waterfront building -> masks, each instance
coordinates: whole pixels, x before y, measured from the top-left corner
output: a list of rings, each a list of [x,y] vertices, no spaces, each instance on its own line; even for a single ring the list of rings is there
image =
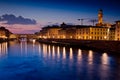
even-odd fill
[[[65,39],[75,39],[76,37],[76,28],[77,27],[73,26],[68,25],[67,27],[62,29],[59,31],[59,32],[60,37],[62,33],[62,38]]]
[[[63,29],[59,30],[59,33],[58,31],[60,39],[65,39],[66,37],[66,33],[67,35],[66,30],[65,28],[61,28]]]
[[[15,34],[10,34],[10,37],[8,38],[12,39],[16,39],[17,37],[17,35]]]
[[[77,29],[76,33],[77,31],[76,35],[77,33],[76,37],[77,39],[90,40],[108,40],[109,38],[109,28],[105,27],[102,27],[98,26],[100,27],[96,26],[84,26],[78,27],[78,25],[76,31]]]
[[[81,25],[73,25],[69,26],[71,25],[67,25],[63,27],[59,26],[61,27],[48,27],[42,28],[41,33],[40,31],[41,35],[40,33],[41,38],[47,38],[54,39],[52,38],[57,39],[74,39],[89,40],[109,40],[109,28],[107,27],[93,26],[87,26],[83,25],[85,26]]]
[[[80,25],[76,26],[76,39],[80,39],[87,40],[91,38],[89,38],[90,36],[90,26],[83,26]]]
[[[1,30],[0,31],[0,38],[6,38],[6,36],[5,31]]]
[[[111,29],[110,27],[109,39],[110,40],[115,40],[115,25],[112,25]]]
[[[10,34],[12,34],[9,30],[2,26],[0,28],[0,38],[9,38]]]
[[[117,22],[116,20],[115,29],[116,27],[115,32],[115,40],[120,40],[120,20],[118,20]]]
[[[43,38],[58,39],[74,39],[89,40],[120,40],[120,21],[116,21],[116,23],[115,27],[111,26],[113,25],[109,23],[104,23],[103,20],[103,11],[101,8],[98,12],[98,24],[97,22],[96,26],[79,25],[68,25],[63,22],[60,26],[50,26],[42,28],[42,29],[39,33],[39,38]]]
[[[49,26],[42,28],[42,30],[40,32],[40,38],[51,38],[56,39],[54,38],[59,38],[58,32],[61,28],[58,26]]]

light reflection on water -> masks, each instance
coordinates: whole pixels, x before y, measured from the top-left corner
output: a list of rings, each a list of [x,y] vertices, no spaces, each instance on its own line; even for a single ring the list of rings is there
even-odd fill
[[[116,56],[108,55],[107,53],[103,53],[95,52],[91,50],[83,50],[79,48],[68,47],[51,45],[43,44],[39,43],[25,42],[19,42],[21,43],[16,42],[15,41],[13,46],[10,42],[9,45],[9,47],[7,42],[0,44],[0,57],[8,56],[5,58],[4,59],[0,58],[0,80],[14,80],[12,79],[19,80],[47,80],[45,79],[54,80],[114,80],[120,78],[120,65],[118,60],[120,60],[120,58],[114,57]],[[12,69],[12,73],[10,73],[11,71]]]
[[[102,64],[109,64],[109,59],[107,53],[103,53],[102,56],[101,61],[102,59]]]
[[[88,60],[89,64],[92,64],[93,62],[93,51],[91,50],[89,50],[88,56]]]
[[[8,44],[7,42],[3,42],[5,43],[1,43],[0,46],[0,56],[6,55],[8,52],[8,46],[7,48]]]
[[[64,46],[63,49],[63,59],[66,59],[66,50]]]

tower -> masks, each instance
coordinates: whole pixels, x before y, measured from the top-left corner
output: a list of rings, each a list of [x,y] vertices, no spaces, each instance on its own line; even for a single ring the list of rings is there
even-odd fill
[[[101,25],[103,24],[103,12],[101,8],[98,12],[98,24]]]

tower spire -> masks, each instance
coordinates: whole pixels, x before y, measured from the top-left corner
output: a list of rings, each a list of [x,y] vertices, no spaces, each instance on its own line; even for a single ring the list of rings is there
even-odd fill
[[[101,8],[98,12],[98,24],[101,24],[99,25],[103,24],[103,10]]]

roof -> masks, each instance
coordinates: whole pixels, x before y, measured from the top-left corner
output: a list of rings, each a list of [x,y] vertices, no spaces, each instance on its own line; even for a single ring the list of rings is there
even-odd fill
[[[116,20],[118,21],[114,21],[116,22],[120,22],[120,20]]]
[[[77,25],[76,28],[107,28],[109,27],[97,26],[85,25]]]

